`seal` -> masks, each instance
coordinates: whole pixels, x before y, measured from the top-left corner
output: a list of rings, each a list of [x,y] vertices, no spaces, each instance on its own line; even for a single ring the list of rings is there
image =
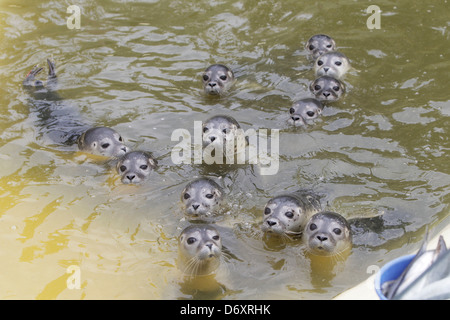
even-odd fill
[[[139,184],[146,180],[150,175],[153,170],[157,168],[157,161],[153,158],[151,154],[143,151],[133,151],[127,153],[118,160],[116,167],[117,171],[121,177],[122,183],[127,184]]]
[[[314,255],[325,256],[336,256],[341,254],[352,246],[352,235],[349,223],[344,217],[337,213],[329,211],[324,211],[315,214],[310,218],[304,230],[302,238],[306,246],[307,251]]]
[[[208,119],[203,123],[202,130],[202,138],[205,158],[204,159],[206,163],[210,164],[214,162],[219,163],[223,163],[224,156],[227,159],[227,163],[233,163],[235,153],[245,152],[245,148],[248,143],[248,140],[243,131],[240,125],[233,117],[225,115],[217,115]]]
[[[310,89],[317,99],[321,101],[327,101],[331,102],[339,100],[343,96],[345,92],[345,87],[344,83],[339,80],[329,76],[321,76],[313,81],[310,85]]]
[[[77,144],[80,151],[87,152],[92,154],[99,155],[107,157],[117,157],[126,154],[129,150],[123,143],[123,138],[114,130],[110,128],[106,127],[93,127],[83,132],[77,140]]]
[[[222,242],[221,237],[217,229],[209,225],[200,224],[198,225],[191,225],[185,228],[181,233],[178,239],[178,266],[181,271],[187,275],[194,276],[199,276],[211,274],[219,267],[222,254]]]
[[[220,64],[213,64],[207,68],[204,72],[202,76],[203,85],[205,93],[211,95],[221,95],[225,93],[233,84],[235,79],[234,74],[231,69],[224,65]]]
[[[216,182],[209,178],[199,178],[188,183],[183,190],[181,194],[181,200],[185,214],[191,219],[206,219],[217,213],[223,200],[224,196],[223,190]]]
[[[334,40],[329,36],[324,34],[318,34],[313,36],[309,39],[308,40],[305,45],[305,48],[310,55],[315,59],[316,59],[323,54],[327,52],[336,50],[336,44]]]
[[[279,195],[269,200],[265,206],[262,227],[263,232],[268,233],[272,233],[278,235],[296,236],[302,234],[309,217],[321,210],[320,200],[318,196],[310,192],[301,190],[292,193]]]
[[[44,68],[35,66],[27,75],[23,82],[23,86],[28,93],[32,96],[31,102],[38,112],[37,117],[42,130],[46,134],[56,143],[66,145],[72,145],[77,144],[80,150],[94,154],[110,157],[118,157],[128,152],[128,148],[124,145],[122,137],[113,129],[104,127],[96,127],[90,128],[81,117],[73,108],[69,108],[63,101],[56,91],[57,81],[56,68],[54,62],[47,58],[48,70],[48,77],[46,83],[35,78]]]
[[[297,101],[293,104],[289,110],[290,116],[288,123],[295,126],[300,126],[305,125],[311,121],[319,117],[321,114],[324,107],[322,103],[318,100],[313,98],[306,98]]]
[[[340,52],[335,51],[333,52],[329,52],[325,53],[317,58],[314,65],[315,73],[316,77],[325,76],[330,76],[334,78],[341,79],[347,72],[350,68],[350,63],[348,58],[344,54]]]

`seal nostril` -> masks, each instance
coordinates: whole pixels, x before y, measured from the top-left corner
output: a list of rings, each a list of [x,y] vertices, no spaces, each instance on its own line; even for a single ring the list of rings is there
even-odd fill
[[[128,175],[126,176],[131,182],[135,177],[135,175]]]
[[[328,92],[323,92],[323,95],[326,97],[330,96],[330,93]]]
[[[325,67],[323,68],[326,73],[329,69],[328,67],[327,67]]]
[[[215,82],[211,82],[207,84],[211,87],[215,87],[217,84]]]
[[[269,226],[272,226],[276,224],[276,222],[271,220],[268,220],[267,223]]]
[[[317,236],[317,239],[322,242],[327,240],[328,238],[324,236]]]
[[[298,116],[292,116],[292,118],[291,116],[292,120],[296,121],[300,120],[300,117]]]
[[[200,205],[196,204],[197,205],[193,205],[191,206],[195,209],[193,210],[197,210],[198,209]]]
[[[216,140],[216,137],[212,136],[211,135],[210,140],[212,142]]]

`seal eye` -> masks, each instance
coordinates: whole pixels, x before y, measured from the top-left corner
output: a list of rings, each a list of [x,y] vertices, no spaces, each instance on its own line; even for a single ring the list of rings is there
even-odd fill
[[[204,81],[208,81],[209,79],[209,77],[205,74],[204,76],[203,74],[203,79]]]
[[[209,199],[211,199],[215,196],[212,194],[206,194],[205,197]]]
[[[190,245],[196,242],[197,240],[197,239],[193,237],[189,237],[191,238],[188,238],[186,242],[188,242],[186,243]]]
[[[312,111],[307,111],[306,114],[310,117],[312,117],[316,114]]]
[[[314,87],[315,91],[316,89],[317,91],[321,89],[321,86],[319,85],[315,85]]]
[[[292,114],[296,111],[295,110],[292,106],[289,111],[291,115]]]
[[[331,48],[332,46],[333,45],[330,44],[326,45],[327,48]]]
[[[333,90],[337,92],[337,90],[338,92],[340,88],[339,87],[339,86],[335,86],[334,85]]]
[[[340,66],[342,65],[342,62],[341,61],[337,61],[336,60],[335,65]]]
[[[190,197],[191,196],[187,193],[185,193],[183,197],[185,198],[183,199],[189,199]]]
[[[321,66],[323,63],[323,61],[322,60],[318,60],[317,65]]]
[[[141,164],[140,169],[145,170],[147,170],[148,166],[149,165],[142,165]]]
[[[309,228],[312,232],[314,230],[317,229],[317,225],[313,223],[312,223]]]
[[[221,131],[225,134],[226,134],[230,131],[226,128],[225,128]]]
[[[109,143],[105,143],[100,146],[104,149],[105,149],[109,147],[111,145]]]
[[[309,47],[309,50],[314,50],[315,49],[314,45],[311,44]]]
[[[217,240],[216,241],[220,239],[219,235],[216,235],[212,237],[213,240]]]
[[[289,211],[285,213],[285,216],[289,218],[293,218],[294,214],[293,212]]]
[[[221,77],[220,75],[220,79],[224,81],[227,80],[227,76],[226,75],[222,75]]]
[[[206,127],[203,128],[203,133],[206,133],[208,130],[208,128]]]
[[[122,137],[120,136],[119,135],[118,141],[121,142],[123,141]]]
[[[336,235],[340,235],[342,233],[341,229],[337,228],[333,229],[333,231]]]
[[[127,170],[127,167],[125,165],[121,165],[119,169],[120,169],[121,172],[123,172]]]
[[[271,213],[271,209],[267,207],[266,207],[264,211],[264,215],[265,214],[267,215]]]

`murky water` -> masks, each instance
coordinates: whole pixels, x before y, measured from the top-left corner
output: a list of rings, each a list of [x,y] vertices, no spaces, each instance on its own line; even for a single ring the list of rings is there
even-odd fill
[[[393,258],[417,248],[428,225],[433,235],[447,224],[450,200],[449,139],[450,99],[449,89],[449,26],[447,2],[377,1],[382,10],[380,30],[367,29],[366,3],[355,1],[326,2],[225,0],[221,1],[76,1],[81,10],[81,29],[67,29],[69,1],[44,1],[31,5],[29,1],[0,1],[1,40],[0,155],[0,298],[5,299],[117,299],[201,298],[230,299],[329,299],[365,279],[371,272]],[[79,112],[88,124],[111,126],[122,134],[131,148],[152,151],[161,165],[144,186],[122,186],[110,165],[76,152],[75,148],[53,144],[41,131],[39,119],[20,83],[34,64],[44,65],[47,57],[54,58],[59,76],[59,91],[70,111]],[[355,227],[355,245],[345,261],[322,261],[304,255],[301,242],[266,243],[259,230],[263,207],[271,196],[300,188],[310,188],[323,195],[323,205],[349,218],[370,214],[384,214],[371,230]],[[276,175],[261,175],[257,167],[248,164],[217,168],[171,162],[172,133],[178,127],[193,132],[195,122],[216,114],[231,114],[246,129],[280,129],[280,168]],[[187,224],[180,210],[180,192],[188,181],[205,174],[221,182],[228,194],[229,213],[220,223],[226,252],[219,274],[204,285],[181,279],[176,267],[178,234]],[[321,119],[306,128],[291,129],[286,122],[291,102],[310,94],[307,87],[314,77],[302,44],[315,33],[326,33],[334,37],[340,50],[349,57],[356,71],[345,79],[348,91],[343,100],[327,106]],[[211,63],[226,63],[237,73],[237,83],[226,97],[214,100],[202,95],[200,74]],[[209,289],[195,291],[201,285]]]

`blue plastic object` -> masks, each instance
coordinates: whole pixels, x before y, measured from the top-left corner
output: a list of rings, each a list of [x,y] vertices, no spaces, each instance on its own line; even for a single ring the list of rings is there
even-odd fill
[[[381,300],[388,300],[383,294],[381,289],[383,282],[394,280],[398,278],[402,273],[415,256],[415,254],[410,254],[412,255],[403,256],[393,260],[388,263],[381,268],[377,274],[375,278],[375,289],[377,294]]]

